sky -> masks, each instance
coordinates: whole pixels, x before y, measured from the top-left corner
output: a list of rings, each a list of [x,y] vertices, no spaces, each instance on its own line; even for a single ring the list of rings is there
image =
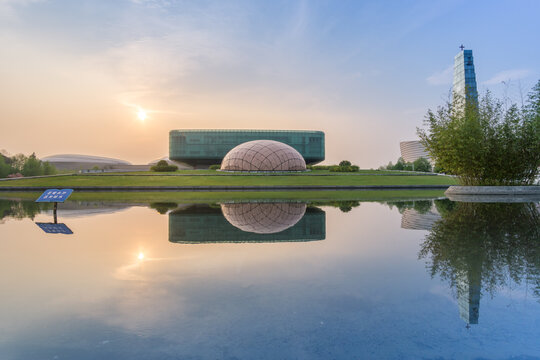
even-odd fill
[[[540,49],[538,45],[540,1],[450,1],[275,0],[185,1],[163,0],[42,0],[0,0],[0,148],[11,154],[35,152],[38,157],[68,153],[113,157],[140,164],[168,155],[168,132],[173,129],[267,129],[320,130],[326,133],[326,164],[348,159],[362,168],[375,168],[399,158],[399,141],[416,139],[416,128],[421,127],[427,110],[436,108],[448,99],[451,88],[453,59],[462,44],[473,52],[480,93],[487,90],[518,103],[540,78]],[[141,108],[148,114],[143,122],[137,115]]]

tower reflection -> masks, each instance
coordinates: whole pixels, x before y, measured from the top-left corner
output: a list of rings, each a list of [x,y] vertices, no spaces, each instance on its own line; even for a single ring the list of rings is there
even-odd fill
[[[494,295],[497,289],[513,284],[520,284],[526,281],[533,296],[540,298],[540,215],[537,205],[532,203],[455,203],[448,200],[436,200],[434,204],[442,219],[435,222],[421,245],[420,258],[425,259],[432,276],[438,275],[456,289],[460,317],[468,324],[478,324],[479,318],[480,299],[484,293]]]
[[[215,243],[302,242],[309,241],[324,240],[326,235],[326,216],[324,211],[315,207],[307,207],[305,203],[277,203],[240,203],[216,205],[191,205],[169,213],[169,241],[175,243],[192,244]]]

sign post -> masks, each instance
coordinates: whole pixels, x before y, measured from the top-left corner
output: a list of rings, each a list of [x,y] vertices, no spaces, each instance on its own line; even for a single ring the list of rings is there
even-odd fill
[[[34,202],[45,202],[54,203],[53,208],[53,223],[36,223],[41,229],[47,233],[51,233],[74,234],[66,225],[62,223],[58,224],[57,220],[57,216],[58,202],[63,203],[72,193],[74,189],[48,189]]]

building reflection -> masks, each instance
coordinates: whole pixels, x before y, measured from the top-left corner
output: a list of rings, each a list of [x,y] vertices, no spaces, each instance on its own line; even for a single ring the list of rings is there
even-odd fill
[[[414,230],[431,230],[434,224],[442,218],[434,207],[426,212],[422,213],[415,209],[405,209],[402,214],[401,224],[401,228],[405,229]]]
[[[316,207],[309,207],[302,203],[237,203],[235,204],[209,205],[203,204],[192,205],[178,209],[169,213],[169,241],[175,243],[192,244],[215,243],[304,242],[309,241],[324,240],[326,235],[326,216],[324,211]]]
[[[480,268],[474,269],[470,269],[467,271],[457,274],[456,281],[457,302],[458,302],[460,318],[468,324],[478,324],[481,293],[481,263]]]
[[[497,289],[526,281],[533,296],[540,298],[540,214],[537,204],[529,203],[455,203],[448,200],[436,200],[434,204],[441,219],[433,223],[421,246],[420,257],[425,259],[432,276],[438,275],[444,280],[448,281],[451,287],[455,288],[460,317],[468,324],[478,324],[479,318],[480,301],[483,294],[494,295]]]
[[[410,200],[408,201],[400,201],[386,202],[391,208],[396,207],[401,214],[401,228],[411,230],[430,230],[437,221],[441,219],[441,216],[433,200]]]

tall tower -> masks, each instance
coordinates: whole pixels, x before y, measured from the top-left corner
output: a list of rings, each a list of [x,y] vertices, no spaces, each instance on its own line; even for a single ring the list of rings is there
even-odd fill
[[[478,102],[478,97],[477,86],[473,58],[472,50],[465,50],[463,45],[460,46],[461,51],[455,56],[454,61],[453,95],[455,97],[456,95],[462,98],[467,102],[471,101]]]

